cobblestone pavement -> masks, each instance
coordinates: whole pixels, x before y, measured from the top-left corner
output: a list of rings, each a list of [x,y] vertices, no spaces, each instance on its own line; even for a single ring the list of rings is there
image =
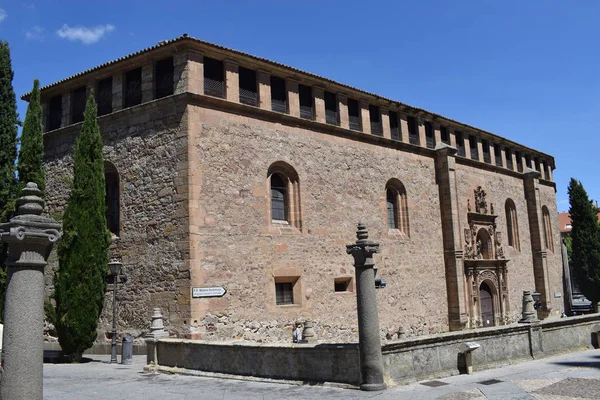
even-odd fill
[[[583,351],[475,373],[471,375],[461,375],[396,387],[380,392],[362,392],[358,390],[316,385],[299,385],[192,376],[146,373],[142,371],[146,356],[135,356],[133,365],[108,364],[109,356],[89,356],[93,361],[77,365],[44,364],[44,398],[65,400],[94,399],[142,399],[146,400],[209,399],[229,400],[238,399],[367,399],[442,399],[447,400],[470,399],[522,399],[557,400],[579,398],[600,399],[600,350]]]

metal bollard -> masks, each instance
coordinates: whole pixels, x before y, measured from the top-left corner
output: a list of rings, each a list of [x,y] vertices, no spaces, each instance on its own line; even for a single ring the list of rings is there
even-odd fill
[[[131,365],[132,363],[133,349],[133,339],[131,335],[125,335],[123,338],[122,343],[121,360],[121,364],[126,365]]]

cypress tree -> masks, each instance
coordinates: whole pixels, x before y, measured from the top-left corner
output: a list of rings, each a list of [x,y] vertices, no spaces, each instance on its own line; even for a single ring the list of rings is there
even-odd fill
[[[18,119],[16,98],[12,84],[14,74],[12,70],[9,45],[6,41],[0,41],[0,222],[6,222],[12,215],[14,208],[14,201],[17,196],[16,189],[15,166],[15,161],[17,154],[17,147]],[[0,243],[0,311],[3,310],[4,297],[5,267],[4,263],[7,252],[6,244]]]
[[[572,222],[571,238],[572,242],[572,256],[571,254],[573,273],[577,284],[583,295],[591,301],[594,305],[596,311],[600,300],[600,229],[595,210],[581,182],[571,178],[568,189],[570,205],[569,211]]]
[[[27,182],[35,182],[40,190],[44,193],[45,185],[45,175],[43,167],[44,146],[43,141],[42,110],[40,99],[39,81],[35,78],[21,134],[21,142],[17,166],[19,184],[19,188],[24,187]]]
[[[87,101],[83,125],[74,150],[74,169],[72,191],[63,216],[63,237],[58,245],[59,270],[55,279],[56,325],[59,342],[64,352],[70,356],[73,361],[79,361],[84,350],[92,346],[95,339],[98,320],[103,307],[106,285],[105,278],[107,274],[108,250],[111,238],[107,228],[105,213],[105,188],[104,165],[102,150],[102,140],[97,122],[97,107],[92,92]]]

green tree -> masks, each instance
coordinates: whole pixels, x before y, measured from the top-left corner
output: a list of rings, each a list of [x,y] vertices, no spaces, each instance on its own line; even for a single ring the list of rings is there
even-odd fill
[[[59,269],[55,279],[56,326],[59,342],[63,350],[75,362],[79,361],[84,350],[90,348],[96,338],[97,323],[103,307],[106,286],[105,279],[107,274],[108,250],[111,238],[107,228],[105,213],[105,185],[102,141],[97,121],[97,108],[92,92],[87,101],[83,125],[74,150],[74,167],[72,191],[63,216],[63,236],[58,245]]]
[[[44,193],[45,185],[45,175],[43,165],[44,148],[43,141],[42,109],[40,99],[39,81],[35,78],[21,134],[21,142],[17,164],[17,168],[19,183],[19,188],[24,187],[27,182],[35,182],[40,190]]]
[[[594,208],[581,182],[571,178],[568,189],[570,205],[569,213],[572,221],[571,239],[572,255],[571,253],[573,273],[578,286],[582,293],[587,298],[593,303],[596,311],[600,300],[600,229]]]
[[[16,98],[12,84],[14,72],[12,71],[9,44],[5,41],[0,41],[0,222],[6,222],[13,214],[17,183],[15,176],[15,160],[17,156],[17,147],[18,119]],[[5,278],[5,262],[7,251],[6,244],[0,243],[0,311],[3,310]]]

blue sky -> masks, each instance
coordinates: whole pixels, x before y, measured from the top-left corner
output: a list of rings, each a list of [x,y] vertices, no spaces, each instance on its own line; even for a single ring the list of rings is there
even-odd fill
[[[321,0],[287,1],[212,1],[174,2],[149,0],[88,2],[68,0],[54,1],[0,0],[0,38],[10,42],[15,79],[13,83],[18,96],[30,90],[35,77],[46,85],[86,69],[185,33],[198,38],[277,61],[468,123],[553,155],[556,161],[557,200],[560,211],[568,209],[567,185],[571,176],[581,180],[591,198],[600,200],[600,184],[596,176],[599,154],[597,137],[600,79],[598,40],[600,36],[600,2],[592,0],[569,1],[543,0],[514,1],[510,0],[379,2]],[[19,101],[19,113],[24,119],[26,103]]]

